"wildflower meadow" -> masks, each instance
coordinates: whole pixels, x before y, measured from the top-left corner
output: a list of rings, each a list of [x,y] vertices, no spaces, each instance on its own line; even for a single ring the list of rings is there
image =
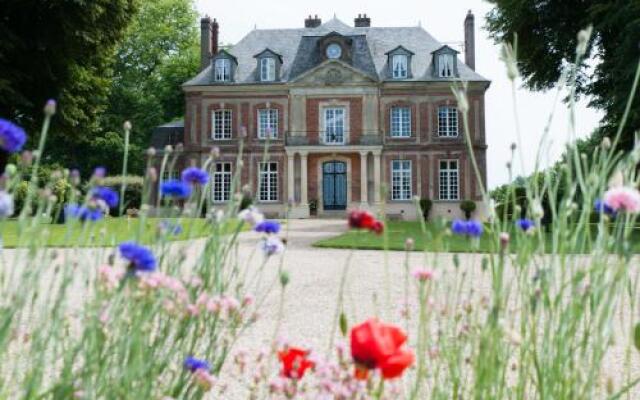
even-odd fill
[[[27,132],[10,121],[0,120],[0,148],[8,155],[0,190],[0,234],[4,235],[7,224],[17,224],[16,249],[0,249],[0,398],[49,399],[197,399],[204,398],[297,399],[587,399],[592,398],[631,399],[640,397],[640,338],[638,257],[633,252],[633,234],[640,211],[639,177],[640,147],[627,154],[616,150],[619,136],[604,139],[597,151],[588,157],[571,144],[557,173],[538,169],[527,183],[525,208],[509,193],[507,207],[492,203],[483,187],[488,220],[422,221],[419,236],[405,240],[405,262],[394,266],[388,262],[389,231],[383,203],[378,210],[350,210],[343,222],[357,242],[377,238],[387,245],[378,257],[384,258],[384,279],[376,293],[376,311],[362,318],[348,307],[354,275],[350,273],[358,246],[344,252],[344,260],[326,259],[326,264],[344,263],[330,308],[333,318],[316,348],[282,329],[284,302],[297,302],[286,295],[298,284],[291,274],[297,262],[287,254],[289,221],[270,220],[245,198],[250,195],[239,183],[243,164],[239,157],[232,182],[233,198],[223,206],[210,200],[212,167],[221,150],[214,147],[205,163],[171,172],[181,148],[165,148],[159,170],[154,165],[155,150],[149,149],[140,210],[128,217],[125,208],[126,179],[118,190],[103,184],[111,173],[100,166],[83,182],[78,171],[61,170],[49,181],[39,181],[38,172],[46,150],[50,121],[56,117],[57,102],[50,100],[44,107],[42,132],[29,132],[36,149],[26,149]],[[250,347],[237,345],[264,315],[266,304],[276,308],[275,330],[256,333],[263,343]],[[120,218],[127,219],[127,235],[114,235],[99,228],[99,223]],[[518,75],[515,50],[505,44],[503,56],[513,86]],[[464,85],[453,87],[468,135],[467,103]],[[28,171],[29,178],[23,207],[16,213],[13,197]],[[47,247],[52,223],[64,225],[60,247]],[[558,86],[571,92],[577,77],[569,68]],[[465,251],[453,253],[444,239],[454,237],[464,242]],[[414,258],[416,240],[428,241],[432,246]],[[70,189],[62,199],[54,185],[61,179]],[[630,86],[634,94],[640,79],[640,63]],[[124,148],[122,176],[127,177],[128,146]],[[127,138],[132,128],[127,122],[122,129]],[[580,64],[583,49],[577,48],[576,64]],[[522,151],[516,132],[514,151]],[[628,98],[627,116],[635,99]],[[509,208],[516,217],[507,218]]]

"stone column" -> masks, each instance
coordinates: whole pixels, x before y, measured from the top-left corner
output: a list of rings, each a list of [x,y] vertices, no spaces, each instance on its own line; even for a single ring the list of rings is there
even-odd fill
[[[361,175],[360,179],[361,197],[360,201],[362,206],[365,207],[368,205],[368,197],[367,164],[367,157],[368,151],[360,151],[360,169]]]
[[[307,167],[307,153],[300,153],[301,165],[301,206],[306,207],[308,204],[308,185],[307,180],[308,176]]]
[[[287,201],[289,201],[293,204],[295,200],[295,195],[294,188],[295,184],[294,165],[294,159],[295,153],[287,154],[288,162],[288,167],[287,171],[288,183],[287,191],[288,195]]]
[[[375,152],[374,155],[374,201],[377,205],[381,200],[381,152]]]

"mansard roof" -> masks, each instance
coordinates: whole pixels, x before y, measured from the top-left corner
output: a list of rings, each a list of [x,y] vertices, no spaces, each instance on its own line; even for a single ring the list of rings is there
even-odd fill
[[[454,78],[440,78],[433,75],[432,53],[442,48],[443,44],[439,42],[421,27],[352,27],[335,18],[315,28],[283,29],[255,29],[227,51],[237,59],[237,68],[233,85],[256,83],[255,64],[254,56],[267,48],[282,57],[281,82],[289,82],[324,62],[323,54],[318,50],[318,42],[331,34],[339,34],[351,40],[352,67],[379,81],[388,80],[387,66],[388,58],[387,53],[401,46],[415,53],[412,58],[412,76],[404,81],[445,81],[458,80],[487,82],[488,80],[464,64],[462,60],[457,61],[459,76]],[[187,82],[184,86],[196,86],[213,84],[213,75],[210,66]]]

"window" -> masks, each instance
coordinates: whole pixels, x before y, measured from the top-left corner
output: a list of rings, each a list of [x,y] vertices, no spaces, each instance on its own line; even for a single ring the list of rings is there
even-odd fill
[[[446,106],[441,106],[438,110],[438,136],[443,137],[458,137],[458,111],[456,107]]]
[[[439,179],[439,196],[440,200],[459,200],[459,195],[458,187],[459,185],[459,177],[458,160],[440,160]]]
[[[392,75],[394,79],[402,79],[408,77],[408,60],[406,55],[394,55],[392,58],[392,70],[393,74]]]
[[[325,133],[324,142],[327,144],[343,144],[345,139],[345,108],[328,108],[324,110]]]
[[[442,54],[438,56],[439,58],[438,62],[439,66],[439,77],[452,77],[454,74],[454,54]]]
[[[215,165],[213,175],[213,202],[224,202],[229,201],[230,197],[231,184],[232,180],[232,174],[231,170],[232,166],[230,162],[217,162]]]
[[[391,137],[411,137],[411,109],[408,107],[391,107]]]
[[[231,80],[231,63],[229,59],[223,59],[219,59],[215,60],[215,73],[214,77],[215,81],[226,82]]]
[[[212,138],[215,140],[220,140],[231,139],[232,135],[232,110],[214,110],[212,117],[212,128],[213,126]]]
[[[261,81],[266,82],[270,82],[275,81],[276,66],[275,59],[271,57],[260,58],[260,77]]]
[[[260,163],[259,166],[260,171],[259,174],[259,201],[278,201],[278,164],[275,162],[267,162],[265,163]]]
[[[277,138],[278,134],[278,109],[260,109],[258,112],[258,138],[262,139],[266,139],[268,137],[273,139]]]
[[[411,200],[412,191],[411,174],[411,160],[392,160],[392,200]]]

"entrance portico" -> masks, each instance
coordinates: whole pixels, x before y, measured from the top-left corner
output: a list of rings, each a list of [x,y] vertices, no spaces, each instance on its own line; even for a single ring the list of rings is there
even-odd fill
[[[288,198],[291,205],[291,218],[308,218],[310,214],[309,202],[313,201],[317,206],[318,215],[333,213],[356,207],[365,208],[370,208],[380,202],[381,180],[381,162],[382,146],[341,146],[285,146],[288,164],[287,189]]]

